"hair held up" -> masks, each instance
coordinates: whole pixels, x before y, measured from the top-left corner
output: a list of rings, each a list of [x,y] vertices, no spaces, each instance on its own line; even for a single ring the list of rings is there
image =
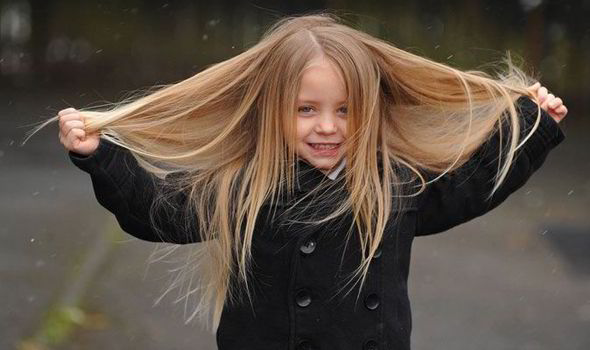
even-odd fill
[[[459,167],[502,125],[518,131],[519,123],[514,101],[521,95],[533,96],[526,88],[533,81],[507,59],[503,73],[495,76],[479,71],[463,71],[416,55],[347,25],[331,13],[282,18],[270,27],[259,42],[236,56],[210,66],[185,80],[100,108],[83,109],[86,133],[100,133],[102,137],[130,151],[146,171],[161,179],[172,179],[176,190],[188,192],[187,221],[196,220],[201,240],[191,263],[187,264],[172,287],[180,287],[179,280],[198,272],[199,284],[186,289],[185,298],[198,294],[198,301],[188,320],[196,316],[206,320],[210,311],[217,326],[225,302],[235,302],[237,284],[247,288],[255,220],[265,202],[273,203],[292,194],[297,156],[295,152],[295,102],[303,72],[313,58],[322,55],[336,65],[345,81],[348,97],[348,136],[345,144],[347,164],[344,180],[348,195],[324,221],[350,213],[360,239],[363,258],[349,280],[364,283],[370,262],[382,239],[385,226],[402,207],[430,183]],[[524,141],[514,131],[498,159],[503,159],[491,194],[502,184],[517,149]],[[397,170],[404,169],[422,184],[407,191],[407,181]],[[434,173],[436,177],[427,181],[425,172]],[[155,207],[170,194],[163,192]],[[57,118],[45,122],[35,132]]]

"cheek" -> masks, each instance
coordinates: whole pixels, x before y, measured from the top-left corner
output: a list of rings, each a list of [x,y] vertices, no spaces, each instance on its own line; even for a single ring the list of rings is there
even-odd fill
[[[346,120],[342,120],[340,124],[339,123],[339,128],[342,134],[346,137],[347,135],[347,122]]]
[[[298,118],[296,125],[296,127],[297,139],[300,141],[308,135],[311,127],[310,122],[302,118]]]

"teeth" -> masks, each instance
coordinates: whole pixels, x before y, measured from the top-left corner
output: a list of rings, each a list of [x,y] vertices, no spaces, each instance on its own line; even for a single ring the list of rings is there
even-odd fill
[[[311,145],[314,149],[323,150],[330,149],[334,149],[338,147],[340,145],[338,144],[311,144]]]

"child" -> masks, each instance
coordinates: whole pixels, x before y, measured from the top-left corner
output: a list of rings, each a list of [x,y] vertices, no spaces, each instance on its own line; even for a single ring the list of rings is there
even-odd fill
[[[344,25],[328,14],[285,18],[274,25],[257,45],[234,57],[210,67],[188,79],[102,112],[69,108],[59,112],[60,140],[75,165],[90,174],[98,202],[115,215],[123,230],[143,240],[182,244],[199,242],[205,248],[194,266],[208,265],[199,272],[201,294],[195,314],[201,316],[212,310],[219,349],[410,349],[411,316],[407,284],[412,238],[441,232],[488,212],[522,186],[564,136],[558,125],[568,112],[562,101],[531,80],[509,62],[506,74],[495,78],[481,72],[463,72],[398,49],[392,45]],[[355,297],[348,294],[359,284]]]

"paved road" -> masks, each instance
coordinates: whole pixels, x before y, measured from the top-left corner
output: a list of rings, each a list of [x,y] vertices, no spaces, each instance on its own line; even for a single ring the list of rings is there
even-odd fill
[[[590,156],[579,149],[588,149],[588,124],[573,120],[567,127],[567,142],[550,155],[544,167],[520,190],[501,206],[487,215],[440,235],[416,239],[409,285],[414,313],[413,349],[590,349],[590,263],[588,251],[590,247]],[[68,291],[100,235],[107,229],[112,217],[95,201],[88,176],[70,164],[57,139],[55,126],[42,132],[23,147],[16,147],[26,129],[16,129],[17,125],[32,122],[34,115],[47,114],[65,106],[58,101],[72,93],[57,93],[53,95],[8,96],[8,104],[3,98],[0,108],[0,167],[3,179],[0,183],[0,297],[3,303],[0,313],[0,349],[10,349],[42,327],[43,314]],[[121,235],[117,244],[109,248],[81,299],[83,309],[95,317],[94,327],[77,329],[59,349],[215,349],[214,336],[203,331],[195,324],[184,326],[182,305],[173,305],[171,296],[155,307],[151,306],[166,283],[166,265],[153,265],[144,279],[145,264],[155,245]]]

